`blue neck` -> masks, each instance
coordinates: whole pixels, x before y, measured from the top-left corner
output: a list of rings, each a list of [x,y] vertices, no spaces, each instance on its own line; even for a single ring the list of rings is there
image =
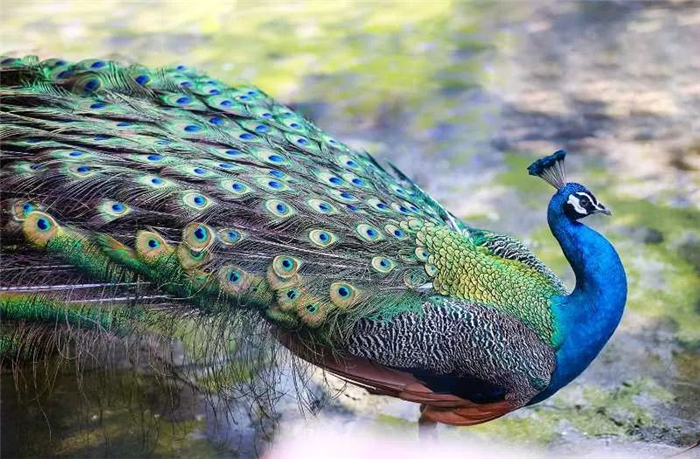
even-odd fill
[[[576,276],[576,287],[569,296],[556,297],[551,301],[557,330],[555,338],[557,350],[556,357],[557,361],[555,371],[547,389],[534,398],[530,403],[536,403],[547,398],[566,385],[586,369],[599,353],[609,339],[619,323],[623,312],[627,293],[626,275],[618,254],[613,247],[602,235],[588,227],[569,218],[563,211],[564,205],[563,199],[555,195],[550,204],[548,211],[548,220],[551,231],[559,243]]]

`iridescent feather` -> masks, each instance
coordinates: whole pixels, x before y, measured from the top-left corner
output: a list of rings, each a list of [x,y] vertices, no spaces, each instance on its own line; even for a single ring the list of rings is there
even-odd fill
[[[290,340],[342,351],[358,347],[357,331],[369,327],[367,319],[383,325],[434,312],[425,308],[436,296],[485,307],[478,317],[501,313],[525,325],[532,338],[551,345],[556,337],[548,300],[565,292],[560,282],[529,250],[512,238],[472,228],[453,216],[397,169],[332,138],[308,120],[251,86],[229,87],[203,74],[180,68],[153,71],[140,66],[95,59],[76,63],[27,57],[2,59],[2,123],[3,255],[26,267],[26,273],[3,278],[3,317],[29,319],[30,311],[8,294],[36,298],[36,283],[65,287],[43,289],[39,296],[53,312],[61,300],[93,305],[98,311],[101,304],[181,305],[203,312],[234,310],[251,311]],[[39,281],[30,274],[36,259],[24,255],[36,249],[71,267],[44,274]],[[391,365],[391,361],[357,349],[355,353]],[[71,288],[89,281],[100,288]],[[129,323],[127,314],[118,323]]]

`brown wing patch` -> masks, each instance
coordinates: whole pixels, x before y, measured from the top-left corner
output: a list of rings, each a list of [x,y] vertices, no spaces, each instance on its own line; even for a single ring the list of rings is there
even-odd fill
[[[423,416],[437,422],[460,426],[466,426],[479,424],[493,420],[521,407],[506,400],[499,402],[488,404],[472,404],[472,406],[457,408],[442,408],[427,404],[422,413]]]
[[[487,404],[478,404],[452,394],[436,393],[410,373],[389,368],[365,358],[347,355],[342,357],[335,355],[327,349],[310,349],[288,334],[277,333],[278,340],[297,356],[313,364],[323,368],[340,377],[366,389],[374,394],[390,396],[425,405],[423,416],[440,423],[464,426],[482,423],[502,416],[522,406],[509,400]]]

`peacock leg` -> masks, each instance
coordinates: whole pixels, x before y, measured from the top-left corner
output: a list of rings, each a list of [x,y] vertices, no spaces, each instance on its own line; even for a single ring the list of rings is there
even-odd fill
[[[419,439],[422,441],[432,441],[437,438],[436,434],[436,430],[437,422],[433,420],[424,414],[425,409],[427,405],[421,404],[420,409],[421,414],[418,421],[419,429]]]

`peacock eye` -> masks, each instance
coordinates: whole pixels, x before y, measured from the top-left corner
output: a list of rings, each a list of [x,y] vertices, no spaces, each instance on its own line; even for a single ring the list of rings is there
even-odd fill
[[[580,198],[580,205],[585,207],[589,205],[590,203],[589,199],[586,197],[584,196]]]

